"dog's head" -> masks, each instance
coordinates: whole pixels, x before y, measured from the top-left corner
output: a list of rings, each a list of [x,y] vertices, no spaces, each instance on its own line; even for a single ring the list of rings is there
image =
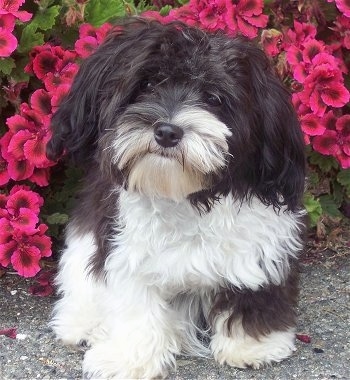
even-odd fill
[[[164,25],[154,21],[132,19],[115,29],[97,51],[83,62],[67,97],[52,119],[53,136],[48,145],[48,156],[55,160],[65,151],[79,164],[89,168],[93,162],[99,163],[100,173],[130,190],[140,192],[152,197],[160,196],[178,201],[187,197],[196,206],[209,210],[213,202],[221,196],[230,193],[241,200],[256,196],[264,203],[278,208],[286,204],[290,210],[296,208],[304,188],[304,151],[303,140],[295,113],[289,99],[289,95],[274,74],[264,53],[245,39],[233,39],[220,34],[208,34],[179,23]]]

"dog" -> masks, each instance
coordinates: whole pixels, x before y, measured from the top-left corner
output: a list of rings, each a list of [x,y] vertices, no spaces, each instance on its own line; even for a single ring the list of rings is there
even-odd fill
[[[257,368],[288,358],[295,349],[296,306],[298,295],[297,257],[303,248],[304,211],[301,205],[305,175],[304,141],[288,91],[283,87],[262,50],[244,38],[231,38],[220,33],[208,33],[178,22],[165,24],[140,18],[130,18],[114,28],[103,44],[83,62],[69,93],[52,119],[52,136],[47,149],[48,158],[56,160],[64,155],[84,169],[85,177],[75,210],[66,231],[66,245],[61,258],[56,281],[60,297],[54,308],[51,324],[58,338],[67,344],[86,346],[82,372],[86,378],[150,378],[166,376],[168,369],[175,366],[177,355],[213,356],[218,363],[241,368],[250,367]]]

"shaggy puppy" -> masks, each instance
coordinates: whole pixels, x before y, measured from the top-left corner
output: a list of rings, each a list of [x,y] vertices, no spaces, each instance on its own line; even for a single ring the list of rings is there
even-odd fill
[[[302,247],[303,212],[299,206],[304,187],[304,154],[303,139],[288,94],[273,73],[263,52],[244,39],[233,39],[220,34],[209,34],[179,23],[164,25],[154,21],[131,19],[113,31],[96,52],[84,61],[69,94],[52,120],[53,136],[48,147],[48,156],[55,160],[65,152],[85,169],[86,177],[77,207],[67,230],[66,247],[61,258],[57,280],[61,299],[57,302],[51,324],[59,338],[65,343],[89,346],[82,365],[86,376],[108,378],[150,378],[165,375],[178,354],[207,355],[211,353],[218,362],[242,368],[248,366],[257,367],[287,358],[294,350],[295,307],[297,299],[297,279],[296,258]]]

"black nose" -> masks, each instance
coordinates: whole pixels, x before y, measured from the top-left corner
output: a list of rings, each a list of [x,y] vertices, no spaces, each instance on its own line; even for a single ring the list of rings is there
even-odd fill
[[[155,127],[154,132],[155,139],[159,145],[160,145],[165,148],[175,147],[182,138],[184,134],[183,130],[179,127],[175,125],[166,123],[160,123]]]

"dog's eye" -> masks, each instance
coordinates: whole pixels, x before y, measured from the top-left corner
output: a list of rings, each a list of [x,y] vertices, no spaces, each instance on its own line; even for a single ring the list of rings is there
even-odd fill
[[[223,98],[215,94],[205,93],[206,101],[209,105],[217,107],[222,105],[223,103]]]
[[[141,81],[140,86],[140,90],[144,92],[152,92],[154,91],[155,83],[154,81],[148,79],[144,79],[146,80]]]

